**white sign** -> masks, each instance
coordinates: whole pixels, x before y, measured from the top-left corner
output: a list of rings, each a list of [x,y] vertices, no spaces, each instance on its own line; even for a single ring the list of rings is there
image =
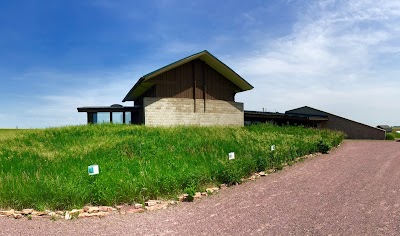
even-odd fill
[[[275,145],[271,145],[271,151],[274,151],[275,149]]]
[[[234,152],[230,152],[229,155],[229,160],[231,160],[235,159],[235,156]]]
[[[97,165],[92,165],[88,166],[88,174],[91,175],[95,175],[99,174],[99,166]]]

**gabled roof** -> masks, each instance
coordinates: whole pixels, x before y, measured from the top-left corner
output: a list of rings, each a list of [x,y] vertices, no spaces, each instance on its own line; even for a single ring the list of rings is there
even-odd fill
[[[251,85],[239,75],[234,71],[210,53],[205,49],[204,51],[197,53],[177,61],[143,76],[137,82],[128,93],[123,100],[123,102],[128,101],[133,101],[140,96],[154,85],[154,83],[147,81],[150,79],[165,72],[180,66],[196,59],[202,60],[212,68],[221,74],[229,80],[236,85],[243,91],[254,89],[252,85]]]

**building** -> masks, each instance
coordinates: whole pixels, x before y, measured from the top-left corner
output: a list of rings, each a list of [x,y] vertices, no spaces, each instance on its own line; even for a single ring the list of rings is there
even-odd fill
[[[318,122],[317,127],[320,128],[324,128],[334,130],[341,131],[345,133],[349,139],[368,139],[381,140],[385,139],[386,134],[385,130],[366,125],[358,122],[354,121],[326,112],[313,108],[306,106],[284,112],[288,115],[293,115],[309,117],[325,117],[327,120]]]
[[[254,111],[244,111],[245,125],[249,125],[259,123],[273,123],[279,125],[294,125],[292,126],[301,125],[307,127],[312,127],[316,128],[321,127],[321,123],[328,120],[328,116],[323,116],[299,114],[288,114],[276,112]]]
[[[392,131],[392,127],[391,127],[387,125],[379,125],[376,127],[384,130],[389,133],[393,132]]]
[[[191,125],[231,125],[242,126],[246,124],[272,122],[281,125],[301,125],[309,127],[333,129],[344,132],[349,139],[385,139],[385,130],[373,127],[306,106],[281,113],[275,112],[243,111],[243,103],[234,102],[236,93],[254,89],[251,85],[226,65],[207,51],[203,51],[168,65],[141,77],[124,98],[123,102],[133,102],[134,106],[124,106],[116,104],[110,106],[92,107],[79,107],[78,111],[87,113],[87,123],[98,123],[107,122],[131,124],[143,124],[153,126]]]
[[[250,90],[254,87],[235,72],[207,51],[203,51],[168,65],[141,77],[124,98],[123,102],[130,101],[134,101],[134,106],[129,106],[113,105],[109,107],[82,107],[78,108],[78,112],[87,112],[87,117],[88,123],[110,122],[168,126],[173,125],[234,125],[243,126],[244,122],[244,118],[243,103],[235,102],[235,94],[244,91]]]

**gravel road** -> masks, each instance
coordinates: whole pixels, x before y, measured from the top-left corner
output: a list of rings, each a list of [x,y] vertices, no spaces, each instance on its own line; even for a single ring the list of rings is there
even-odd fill
[[[328,154],[298,164],[263,178],[226,189],[217,194],[192,203],[185,203],[159,211],[127,215],[113,215],[102,218],[66,221],[62,220],[54,222],[48,219],[18,220],[0,217],[0,235],[197,235],[400,235],[400,142],[380,141],[345,141],[340,147]]]

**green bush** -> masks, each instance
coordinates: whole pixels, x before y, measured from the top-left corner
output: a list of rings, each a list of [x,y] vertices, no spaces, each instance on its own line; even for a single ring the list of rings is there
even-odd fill
[[[325,143],[323,140],[319,140],[317,146],[318,151],[324,154],[327,154],[328,152],[331,148],[329,145],[330,144]]]
[[[188,186],[190,187],[186,187],[184,190],[184,193],[188,194],[187,201],[191,202],[191,200],[192,202],[196,193],[197,187],[193,186]]]
[[[218,166],[215,173],[215,178],[218,183],[224,183],[228,185],[233,185],[237,183],[241,183],[241,178],[243,177],[243,173],[241,173],[240,168],[240,166],[235,162],[237,161],[232,160],[231,163],[227,163],[218,165]]]
[[[392,133],[386,133],[386,138],[384,139],[389,140],[395,140],[395,135]]]

